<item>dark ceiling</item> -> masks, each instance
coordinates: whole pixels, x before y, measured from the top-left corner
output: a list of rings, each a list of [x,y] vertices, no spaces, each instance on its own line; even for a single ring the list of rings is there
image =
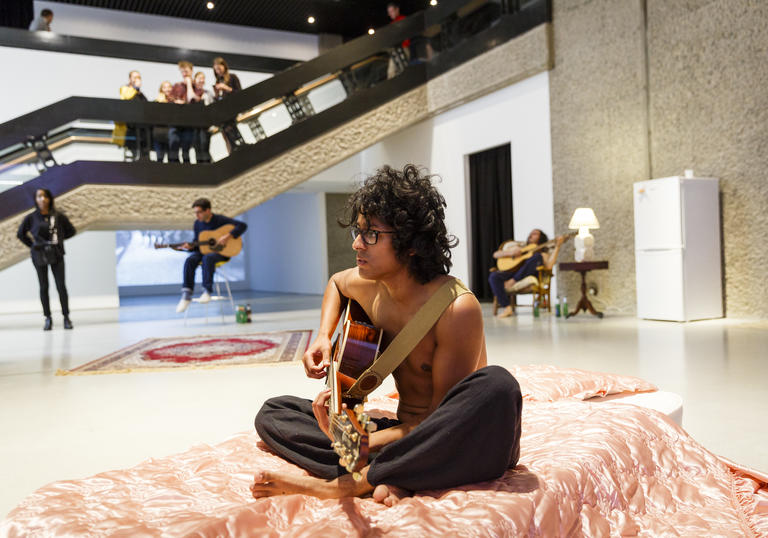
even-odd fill
[[[366,33],[369,27],[379,28],[389,22],[386,11],[388,0],[212,0],[214,8],[210,10],[206,7],[208,0],[52,0],[59,3],[120,10],[149,14],[273,29],[316,34],[322,33],[339,34],[348,39]],[[404,0],[399,2],[404,16],[429,6],[429,0]],[[314,16],[317,21],[313,24],[307,23],[308,16]]]

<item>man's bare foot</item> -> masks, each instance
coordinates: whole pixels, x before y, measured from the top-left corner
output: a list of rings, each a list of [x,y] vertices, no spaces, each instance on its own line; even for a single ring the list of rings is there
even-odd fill
[[[307,476],[284,473],[278,473],[267,471],[260,471],[255,474],[251,490],[254,498],[259,498],[280,495],[284,495],[297,493],[313,495],[319,497],[323,491],[323,487],[328,482],[318,478]]]
[[[499,318],[505,318],[514,315],[514,312],[511,305],[506,307],[502,310],[503,311],[496,316]]]
[[[269,471],[258,471],[254,477],[254,483],[251,487],[253,498],[261,498],[279,495],[298,494],[310,495],[320,498],[339,498],[349,496],[359,496],[370,492],[373,488],[365,478],[355,481],[351,475],[344,475],[337,479],[329,480],[308,476],[286,473],[280,473]]]
[[[412,493],[404,489],[394,486],[381,484],[376,486],[373,493],[373,499],[378,502],[390,507],[394,505],[402,499],[402,498],[412,496]]]

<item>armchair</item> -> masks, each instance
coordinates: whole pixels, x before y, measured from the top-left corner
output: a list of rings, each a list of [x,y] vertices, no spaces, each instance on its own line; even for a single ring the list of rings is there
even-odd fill
[[[516,300],[517,295],[530,294],[534,295],[534,301],[538,301],[540,308],[544,308],[551,313],[551,280],[553,275],[553,271],[560,250],[558,245],[554,250],[547,258],[544,265],[537,266],[538,276],[531,275],[509,286],[505,286],[505,291],[510,295],[510,303],[513,313],[517,308]],[[513,248],[516,243],[512,241],[505,241],[500,245],[499,250],[505,250]],[[493,306],[493,315],[496,315],[499,307],[497,298],[494,295]],[[495,267],[490,269],[491,272],[498,270]]]

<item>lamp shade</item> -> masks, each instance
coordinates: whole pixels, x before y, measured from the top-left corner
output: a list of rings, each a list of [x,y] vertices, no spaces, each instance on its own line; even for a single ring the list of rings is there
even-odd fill
[[[599,223],[592,208],[577,208],[574,213],[570,221],[569,226],[570,229],[578,229],[582,228],[597,229],[599,228]]]

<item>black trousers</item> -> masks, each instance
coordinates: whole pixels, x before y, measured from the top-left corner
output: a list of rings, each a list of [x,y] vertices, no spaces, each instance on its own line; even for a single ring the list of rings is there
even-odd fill
[[[498,478],[518,462],[520,446],[522,401],[519,384],[507,370],[497,366],[488,366],[469,375],[451,389],[435,411],[405,437],[382,448],[373,458],[367,477],[371,485],[388,484],[414,491],[447,488]],[[311,401],[291,396],[269,399],[256,416],[255,426],[262,440],[281,456],[322,478],[333,479],[347,472],[338,465],[338,457],[330,446],[330,440],[319,428],[312,412]],[[390,419],[373,419],[381,429],[397,425],[398,421]]]
[[[193,292],[194,288],[195,274],[198,266],[202,266],[202,285],[204,289],[211,293],[213,289],[213,281],[217,263],[230,260],[218,253],[211,253],[204,255],[198,251],[195,251],[187,257],[184,265],[183,276],[183,289]]]
[[[181,162],[190,163],[189,151],[194,141],[196,129],[192,128],[170,127],[168,135],[169,145],[169,153],[168,162],[179,162],[179,149],[181,149]]]
[[[69,315],[68,298],[68,294],[65,284],[65,266],[63,256],[59,262],[50,266],[57,288],[63,315],[66,317]],[[40,298],[42,305],[44,314],[47,318],[51,316],[49,293],[48,265],[35,265],[38,277],[40,290]]]

